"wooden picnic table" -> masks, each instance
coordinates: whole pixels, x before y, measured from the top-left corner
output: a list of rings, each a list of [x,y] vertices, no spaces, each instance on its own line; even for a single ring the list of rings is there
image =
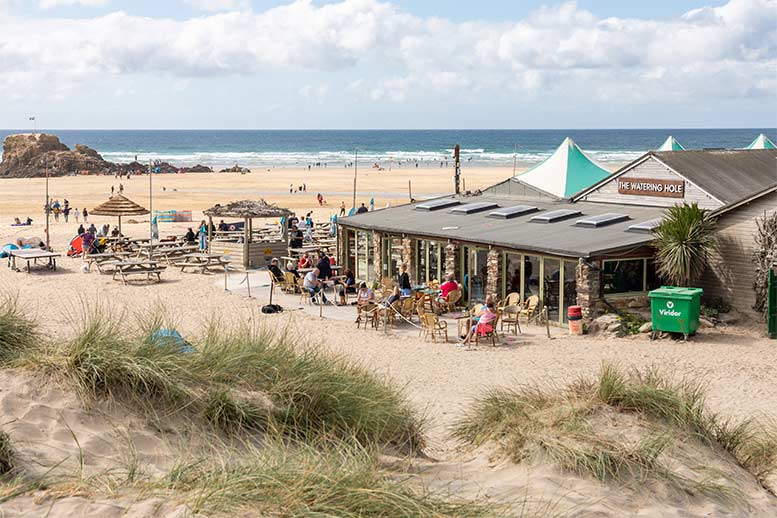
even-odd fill
[[[148,281],[152,280],[155,275],[157,282],[161,282],[161,273],[165,270],[165,265],[160,265],[158,261],[152,260],[125,260],[114,262],[113,280],[116,280],[118,274],[124,285],[128,284],[128,277],[135,275],[145,275]]]
[[[224,255],[207,253],[192,253],[181,256],[182,261],[174,263],[174,266],[179,267],[183,273],[188,268],[199,269],[201,274],[208,272],[215,268],[219,268],[226,270],[229,262]]]
[[[28,273],[31,273],[31,261],[35,264],[37,264],[38,259],[47,259],[46,267],[52,270],[56,270],[56,258],[61,257],[61,254],[41,249],[22,249],[18,250],[9,250],[9,266],[18,271],[16,264],[16,259],[18,258],[26,261],[26,269]]]
[[[102,252],[104,253],[90,254],[86,254],[85,259],[90,266],[94,264],[100,273],[104,273],[103,268],[111,263],[125,259],[132,254],[129,252]]]
[[[150,256],[149,259],[158,258],[163,258],[168,264],[172,264],[172,259],[180,257],[198,250],[198,245],[177,245],[156,245],[152,248],[148,246],[142,248],[139,255]]]

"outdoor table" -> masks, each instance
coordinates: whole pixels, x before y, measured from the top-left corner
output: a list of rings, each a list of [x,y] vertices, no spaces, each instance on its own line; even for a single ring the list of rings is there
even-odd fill
[[[172,264],[172,259],[188,254],[189,254],[198,249],[198,245],[157,245],[152,246],[148,245],[144,245],[141,250],[140,255],[151,256],[150,258],[163,258],[168,264]]]
[[[36,265],[38,259],[47,259],[47,267],[52,270],[56,270],[56,258],[62,256],[60,254],[40,249],[22,249],[18,250],[9,250],[9,265],[15,270],[19,270],[16,266],[16,259],[19,258],[26,261],[26,269],[28,273],[31,273],[31,261]]]
[[[208,272],[215,268],[220,268],[226,270],[229,262],[223,255],[219,254],[197,253],[182,255],[181,257],[183,261],[175,262],[173,266],[180,267],[182,272],[189,268],[199,269],[201,274]]]
[[[131,255],[129,252],[103,252],[105,253],[93,254],[86,254],[85,258],[89,265],[95,265],[100,273],[103,273],[103,267],[114,261],[125,259]]]
[[[145,275],[148,281],[152,280],[153,276],[156,276],[157,282],[161,282],[161,278],[160,274],[165,270],[165,265],[160,265],[158,261],[152,260],[128,260],[124,261],[114,261],[113,281],[117,279],[117,274],[121,279],[124,285],[128,284],[128,277],[134,275]]]

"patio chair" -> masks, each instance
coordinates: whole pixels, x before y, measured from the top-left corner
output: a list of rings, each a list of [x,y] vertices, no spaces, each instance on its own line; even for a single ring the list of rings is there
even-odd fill
[[[508,293],[504,300],[501,301],[498,305],[498,307],[503,308],[514,305],[520,305],[520,294],[515,292],[510,292],[512,293]]]
[[[398,316],[401,310],[401,300],[396,300],[389,306],[378,306],[375,317],[376,327],[378,327],[382,324],[393,325],[397,323]]]
[[[441,321],[437,315],[433,313],[424,313],[421,319],[422,327],[422,331],[424,334],[424,338],[430,336],[432,337],[432,341],[436,343],[436,339],[438,335],[444,335],[446,344],[449,341],[447,332],[448,322],[444,321]]]
[[[412,318],[416,311],[416,302],[414,297],[406,297],[402,302],[400,308],[400,315],[410,322],[412,323]]]
[[[495,320],[491,324],[491,331],[487,332],[480,332],[476,328],[475,338],[475,342],[477,346],[481,339],[490,340],[492,344],[492,346],[496,347],[499,338],[497,330],[501,316],[501,312],[497,312],[497,316]]]
[[[281,286],[282,292],[292,294],[297,293],[298,286],[297,283],[297,277],[293,273],[289,272],[284,272],[284,282]]]
[[[368,325],[376,329],[378,322],[377,318],[378,316],[377,304],[369,303],[362,307],[361,312],[356,319],[357,329],[360,328],[362,323],[364,324],[364,329],[367,329]]]
[[[441,312],[449,312],[454,311],[461,297],[461,290],[452,290],[440,304]]]
[[[526,300],[523,306],[519,312],[518,317],[525,316],[527,324],[533,319],[535,319],[539,316],[537,311],[539,304],[539,296],[533,295]]]
[[[512,327],[514,331],[514,334],[522,333],[519,320],[519,316],[521,309],[520,305],[515,304],[504,307],[501,312],[500,330],[504,330],[506,325],[508,333]]]

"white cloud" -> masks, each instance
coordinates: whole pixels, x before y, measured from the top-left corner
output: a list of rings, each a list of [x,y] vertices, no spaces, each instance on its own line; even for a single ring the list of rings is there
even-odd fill
[[[39,0],[38,5],[41,9],[49,9],[57,7],[70,6],[99,7],[107,4],[109,0]]]
[[[10,91],[12,78],[26,77],[32,89],[43,91],[52,84],[77,85],[100,75],[147,74],[176,80],[228,75],[247,76],[317,71],[336,72],[354,71],[341,87],[377,101],[403,102],[416,96],[481,92],[523,100],[563,95],[568,102],[576,98],[606,99],[612,95],[624,102],[681,102],[686,99],[772,95],[777,86],[777,0],[731,0],[723,6],[697,9],[677,18],[662,20],[600,18],[570,2],[539,9],[522,20],[498,22],[461,22],[411,16],[392,4],[371,0],[346,0],[333,4],[316,5],[310,0],[299,1],[264,11],[223,12],[184,20],[142,18],[121,11],[89,19],[24,19],[0,18],[0,93]],[[186,0],[205,7],[230,9],[243,1]],[[303,86],[296,93],[304,98],[323,98],[327,93]],[[44,3],[94,3],[102,0],[40,0]]]
[[[190,5],[193,9],[210,12],[218,12],[234,10],[242,10],[250,7],[250,2],[247,0],[183,0],[184,3]]]

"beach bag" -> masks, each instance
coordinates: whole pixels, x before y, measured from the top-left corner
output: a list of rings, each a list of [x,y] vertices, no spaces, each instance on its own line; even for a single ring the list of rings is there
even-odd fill
[[[265,305],[261,308],[261,312],[266,314],[270,314],[279,313],[283,311],[283,309],[280,305],[274,304],[267,304],[269,305]]]

